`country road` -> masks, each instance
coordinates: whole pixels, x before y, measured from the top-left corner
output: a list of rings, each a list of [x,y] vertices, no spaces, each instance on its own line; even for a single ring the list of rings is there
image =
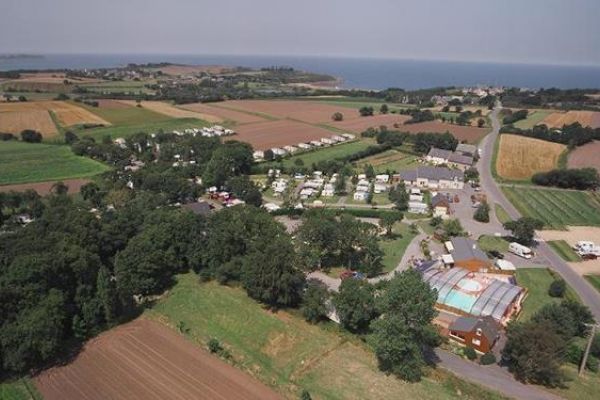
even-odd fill
[[[485,137],[480,145],[482,153],[479,161],[479,165],[481,185],[488,197],[489,203],[496,203],[502,206],[507,212],[511,218],[517,219],[521,216],[517,209],[508,200],[504,195],[499,186],[495,181],[492,172],[492,167],[494,148],[495,143],[499,134],[500,124],[498,117],[501,106],[500,103],[490,114],[492,125],[492,132]],[[536,249],[537,255],[547,260],[547,265],[561,276],[579,295],[583,303],[589,307],[596,320],[600,322],[600,294],[582,277],[576,272],[545,243],[541,241]]]

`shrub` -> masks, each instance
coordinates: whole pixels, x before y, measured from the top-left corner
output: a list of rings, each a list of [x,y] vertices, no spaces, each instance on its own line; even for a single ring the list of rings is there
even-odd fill
[[[301,400],[312,400],[312,398],[309,392],[305,389],[301,392],[300,399]]]
[[[599,371],[600,367],[600,361],[596,358],[592,356],[589,356],[586,363],[586,369],[587,369],[592,372],[596,373]]]
[[[496,356],[491,352],[487,352],[481,357],[480,362],[483,365],[488,365],[495,364],[496,362]]]
[[[475,350],[473,348],[469,347],[465,347],[463,351],[463,353],[467,359],[471,360],[471,361],[476,359],[477,358],[477,354]]]
[[[479,206],[475,212],[473,217],[476,221],[484,223],[488,223],[490,221],[489,214],[490,209],[488,204],[484,202]]]
[[[567,348],[566,352],[565,353],[565,360],[570,363],[578,366],[582,359],[583,355],[583,349],[576,344],[575,343],[571,343]]]
[[[224,350],[218,339],[214,338],[211,338],[208,342],[208,348],[211,353],[219,353]]]
[[[548,293],[551,297],[558,297],[562,298],[564,296],[566,289],[566,282],[562,279],[555,279],[551,284],[549,288]]]

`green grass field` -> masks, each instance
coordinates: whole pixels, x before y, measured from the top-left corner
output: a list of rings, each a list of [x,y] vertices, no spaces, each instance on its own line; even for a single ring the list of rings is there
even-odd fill
[[[321,161],[333,160],[333,159],[350,155],[365,149],[375,143],[369,140],[358,140],[352,142],[341,144],[296,155],[282,160],[283,166],[290,167],[295,165],[296,160],[301,159],[305,166],[309,166],[313,163],[317,163]],[[275,165],[278,163],[270,163]]]
[[[498,218],[499,222],[503,224],[512,220],[506,211],[501,205],[497,204],[495,204],[495,209],[496,217]]]
[[[22,378],[15,381],[0,383],[0,400],[42,400],[42,397],[37,390],[31,381],[27,378]]]
[[[362,159],[357,166],[360,170],[367,164],[372,164],[377,174],[378,173],[384,173],[389,170],[393,173],[415,168],[419,165],[417,163],[418,157],[412,154],[393,149]]]
[[[508,252],[509,243],[504,238],[488,235],[483,235],[478,238],[478,243],[481,250],[485,252],[492,251],[496,251],[504,253]]]
[[[306,388],[315,399],[391,399],[414,398],[435,400],[444,399],[498,399],[503,398],[473,384],[462,381],[440,369],[430,370],[421,383],[409,384],[379,372],[372,352],[361,341],[349,334],[340,332],[335,324],[310,325],[294,312],[274,312],[267,310],[248,297],[243,290],[219,285],[213,282],[201,284],[194,274],[178,276],[178,284],[145,315],[174,327],[182,321],[186,329],[186,337],[204,347],[210,338],[217,338],[232,355],[232,363],[279,391],[287,398],[294,399],[298,397],[301,390]]]
[[[93,107],[80,103],[73,103],[88,110],[114,125],[135,125],[166,121],[172,119],[166,115],[160,114],[145,108],[133,106],[125,108],[113,108]]]
[[[535,125],[540,124],[543,119],[547,116],[552,113],[552,111],[538,110],[529,113],[527,118],[523,120],[517,121],[514,126],[520,129],[532,129]]]
[[[145,84],[152,82],[132,81],[111,81],[109,82],[102,82],[96,83],[82,84],[81,86],[85,87],[88,91],[100,93],[120,93],[143,94],[147,94],[154,93],[154,91],[145,87]]]
[[[91,136],[98,140],[107,135],[114,139],[115,138],[123,137],[125,138],[140,132],[151,133],[155,133],[162,129],[162,130],[166,132],[174,130],[182,130],[188,128],[198,128],[211,125],[204,121],[193,118],[181,118],[175,119],[174,118],[160,121],[129,125],[113,126],[90,129],[79,129],[76,131],[79,136]]]
[[[545,305],[551,303],[559,303],[563,299],[551,297],[548,293],[550,285],[554,280],[555,276],[550,270],[542,268],[519,268],[516,272],[517,285],[528,289],[528,295],[523,304],[523,308],[518,320],[524,321],[529,320],[533,315],[537,311]],[[565,298],[579,301],[578,296],[570,286],[567,286]]]
[[[600,275],[584,275],[584,277],[594,288],[600,292]]]
[[[566,241],[562,240],[555,241],[548,241],[547,244],[555,250],[565,261],[570,262],[577,262],[582,260],[580,256],[576,253]]]
[[[13,141],[9,142],[0,142],[0,185],[37,182],[94,176],[108,170],[108,166],[91,159],[74,155],[68,146],[60,145],[34,144]]]
[[[544,222],[546,225],[545,229],[564,229],[566,225],[585,226],[600,226],[600,202],[587,192],[528,188],[503,186],[502,189],[507,197],[519,211],[522,215],[536,218]]]
[[[389,272],[395,269],[402,258],[408,246],[416,235],[411,232],[408,224],[400,223],[396,223],[393,229],[393,232],[396,236],[390,239],[384,238],[380,241],[380,246],[384,254],[383,260],[384,268],[384,272]]]

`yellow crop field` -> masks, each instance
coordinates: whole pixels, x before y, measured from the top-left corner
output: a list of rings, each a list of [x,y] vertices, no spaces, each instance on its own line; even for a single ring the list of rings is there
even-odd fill
[[[540,172],[545,172],[550,170],[556,168],[561,153],[566,149],[565,145],[517,135],[501,134],[496,166],[497,172],[500,177],[507,179],[521,180],[530,178],[534,174]]]
[[[17,134],[26,129],[32,129],[41,133],[45,136],[51,136],[57,134],[57,129],[48,111],[44,110],[25,110],[27,111],[15,112],[0,112],[0,132],[3,132]]]
[[[567,112],[555,112],[547,116],[542,122],[544,124],[552,128],[562,128],[563,126],[578,122],[583,126],[600,127],[600,112],[588,111],[569,111]]]

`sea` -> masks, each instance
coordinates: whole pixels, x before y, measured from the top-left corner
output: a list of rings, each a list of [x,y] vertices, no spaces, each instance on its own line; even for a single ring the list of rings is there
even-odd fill
[[[325,57],[309,56],[224,55],[115,54],[50,54],[34,58],[0,58],[0,70],[29,69],[55,69],[104,68],[122,66],[132,62],[137,64],[167,62],[181,64],[201,65],[205,64],[249,67],[254,68],[277,66],[288,66],[302,70],[333,75],[341,80],[340,87],[379,90],[389,88],[401,88],[409,90],[447,86],[468,86],[487,85],[529,88],[600,88],[600,66],[568,66],[498,63],[439,61],[394,59]]]

